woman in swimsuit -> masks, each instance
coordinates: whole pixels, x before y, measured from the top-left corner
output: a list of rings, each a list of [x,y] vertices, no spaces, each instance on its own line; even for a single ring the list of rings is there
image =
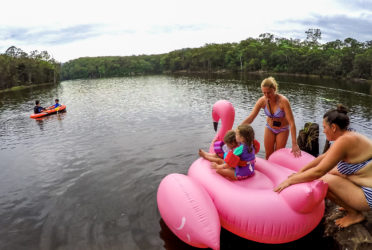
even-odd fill
[[[372,209],[372,140],[361,134],[348,130],[349,120],[346,108],[340,104],[337,108],[329,111],[323,116],[323,127],[327,140],[334,142],[328,150],[303,168],[299,172],[288,177],[289,178],[277,186],[274,191],[279,192],[293,184],[311,181],[319,178],[328,183],[328,190],[327,197],[340,206],[346,211],[346,215],[334,222],[340,227],[347,227],[353,224],[363,221],[365,218],[362,212]]]
[[[296,128],[292,111],[288,99],[284,96],[277,93],[278,85],[273,77],[270,77],[263,80],[261,84],[261,89],[264,96],[259,98],[250,114],[241,124],[251,124],[258,114],[261,109],[264,109],[264,111],[267,116],[267,121],[264,134],[264,142],[266,157],[267,160],[274,151],[285,147],[289,136],[289,129],[291,133],[292,143],[292,152],[296,157],[302,155],[296,139]]]

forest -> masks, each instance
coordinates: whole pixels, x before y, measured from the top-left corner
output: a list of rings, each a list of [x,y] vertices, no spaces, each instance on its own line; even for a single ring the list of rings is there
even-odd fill
[[[186,48],[169,52],[165,54],[151,55],[98,57],[85,57],[72,60],[62,64],[61,76],[62,80],[74,79],[114,77],[149,74],[172,73],[181,71],[188,72],[255,72],[260,71],[278,73],[313,75],[323,76],[352,78],[372,79],[372,41],[360,42],[352,38],[347,38],[343,41],[337,40],[321,44],[321,31],[317,29],[310,29],[305,32],[307,38],[302,41],[298,39],[279,38],[269,33],[262,34],[257,38],[249,38],[238,43],[208,44],[198,48]]]
[[[0,89],[8,89],[17,86],[34,85],[44,83],[57,83],[60,79],[61,65],[50,56],[47,51],[40,51],[35,50],[29,53],[29,54],[14,46],[10,46],[4,54],[0,54]]]

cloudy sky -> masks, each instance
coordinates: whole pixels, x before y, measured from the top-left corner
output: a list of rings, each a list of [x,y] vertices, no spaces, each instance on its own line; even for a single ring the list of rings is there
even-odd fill
[[[350,37],[362,42],[372,40],[372,0],[254,0],[151,0],[65,0],[61,1],[45,0],[2,0],[0,19],[0,53],[4,53],[9,46],[15,46],[28,53],[33,50],[46,51],[59,62],[63,62],[85,56],[98,56],[152,54],[166,53],[178,49],[200,47],[208,43],[239,42],[250,37],[255,38],[264,33],[270,33],[278,37],[290,38],[304,40],[306,36],[305,31],[311,28],[319,28],[322,33],[322,43]]]

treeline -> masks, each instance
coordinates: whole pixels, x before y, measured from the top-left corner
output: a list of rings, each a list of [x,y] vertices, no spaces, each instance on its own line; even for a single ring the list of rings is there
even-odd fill
[[[4,54],[0,54],[0,89],[5,89],[20,85],[24,85],[59,82],[60,74],[61,68],[60,63],[58,63],[49,55],[47,51],[33,51],[29,54],[14,46],[10,46]]]
[[[62,68],[62,79],[95,78],[144,74],[155,74],[165,72],[185,71],[190,72],[202,72],[235,71],[248,72],[263,71],[296,74],[311,74],[335,77],[347,77],[372,79],[372,41],[360,42],[352,38],[347,38],[343,41],[339,40],[320,44],[321,34],[320,29],[308,29],[305,40],[280,38],[268,33],[262,34],[257,39],[249,38],[238,43],[208,44],[199,48],[189,48],[173,51],[166,54],[119,57],[103,57],[81,58],[65,63]]]

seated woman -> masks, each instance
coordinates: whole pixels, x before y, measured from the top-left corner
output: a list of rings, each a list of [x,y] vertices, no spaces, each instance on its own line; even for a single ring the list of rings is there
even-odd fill
[[[340,227],[347,227],[353,224],[363,221],[365,218],[362,211],[369,211],[372,207],[372,140],[361,134],[348,130],[349,122],[349,118],[347,114],[347,110],[343,105],[338,105],[337,109],[329,110],[323,117],[323,127],[327,140],[334,142],[327,152],[319,156],[310,163],[304,167],[297,173],[290,176],[283,182],[276,187],[274,191],[279,192],[293,184],[311,181],[320,178],[328,184],[328,190],[327,197],[345,210],[347,214],[334,222]]]

